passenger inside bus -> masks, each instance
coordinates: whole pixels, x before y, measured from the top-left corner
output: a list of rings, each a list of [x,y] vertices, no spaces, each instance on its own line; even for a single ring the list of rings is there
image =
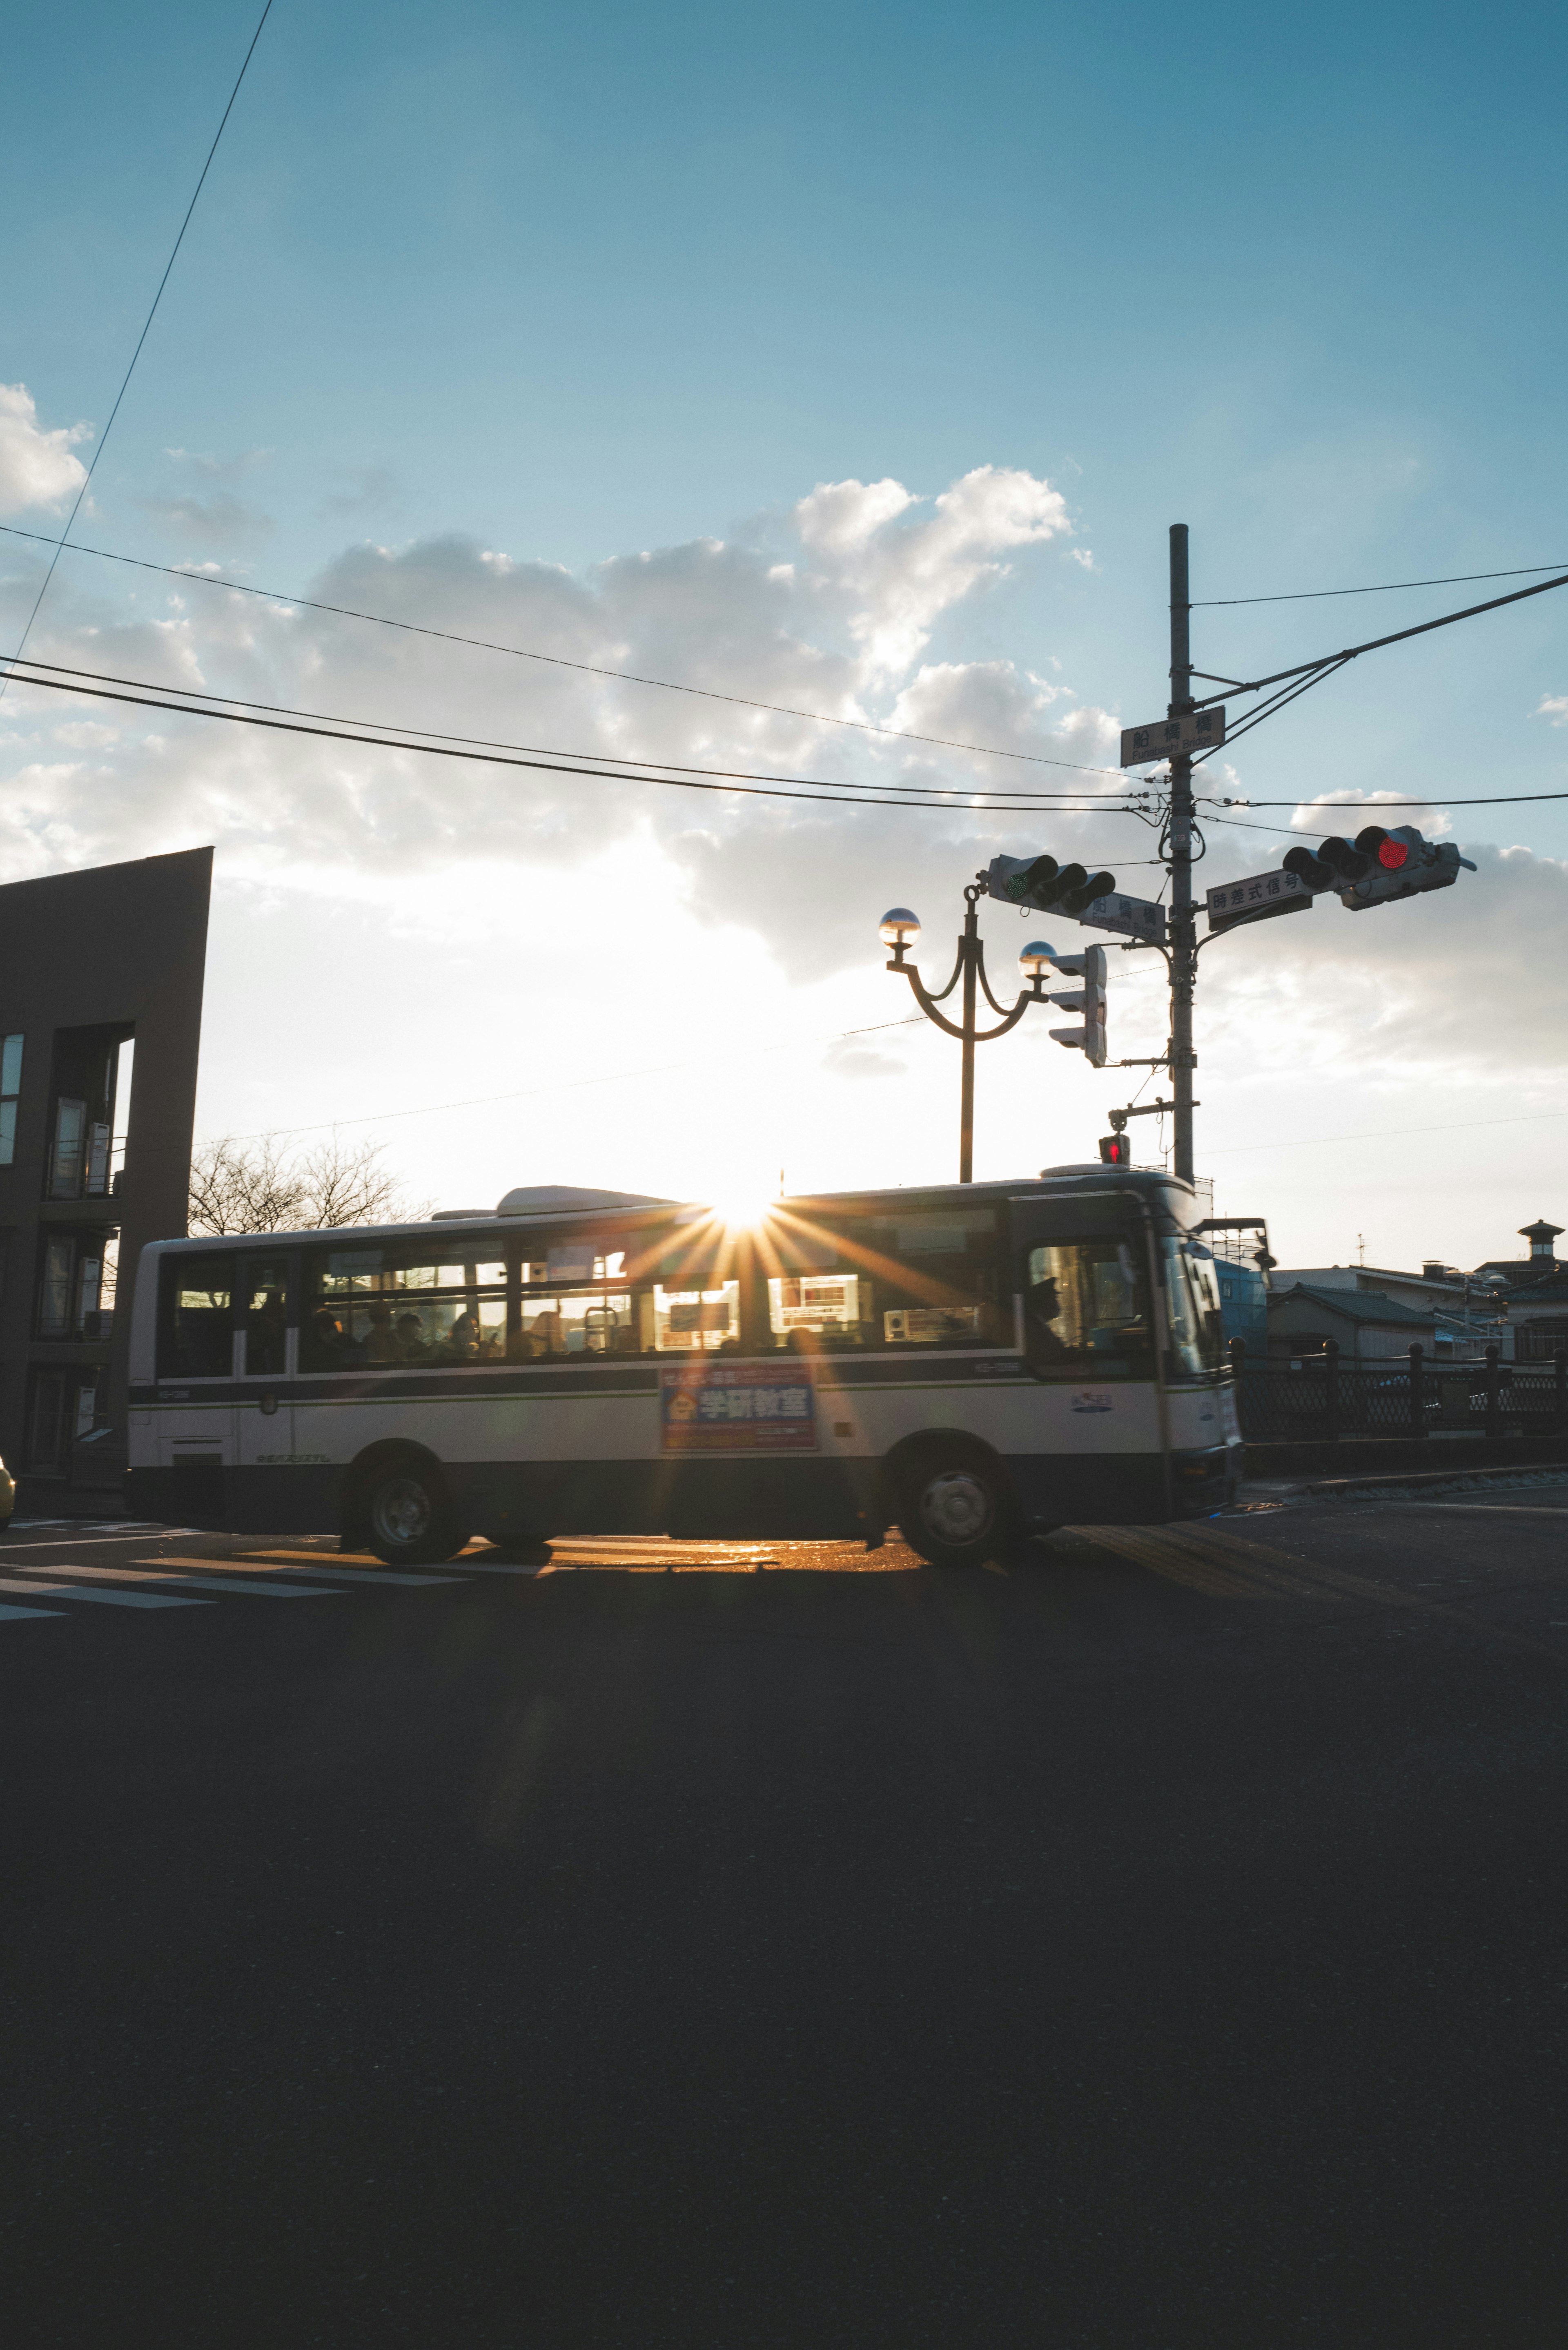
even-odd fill
[[[368,1315],[369,1326],[364,1349],[364,1358],[368,1363],[382,1364],[402,1360],[403,1351],[394,1323],[390,1306],[381,1298],[370,1304]]]
[[[344,1335],[341,1325],[330,1308],[323,1306],[317,1309],[309,1326],[311,1343],[312,1368],[335,1368],[342,1367],[346,1351]]]

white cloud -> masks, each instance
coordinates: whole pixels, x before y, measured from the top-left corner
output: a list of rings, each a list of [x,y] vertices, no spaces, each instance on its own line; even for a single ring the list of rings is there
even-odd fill
[[[983,468],[931,501],[879,483],[819,491],[755,544],[708,538],[613,559],[583,577],[451,536],[344,550],[312,587],[318,598],[582,663],[569,669],[365,625],[189,581],[153,609],[91,600],[120,590],[79,568],[57,578],[34,645],[44,658],[302,708],[523,744],[893,787],[904,796],[987,785],[1041,796],[1010,815],[954,806],[816,806],[528,772],[316,741],[12,687],[5,703],[12,773],[0,786],[0,878],[217,841],[223,874],[337,903],[417,904],[441,940],[462,941],[476,859],[503,896],[564,894],[596,939],[606,918],[627,928],[657,993],[670,926],[709,937],[742,998],[763,966],[779,986],[880,983],[875,924],[891,902],[917,907],[937,984],[946,978],[964,882],[996,852],[1047,848],[1107,866],[1138,894],[1158,894],[1153,837],[1136,819],[1071,812],[1117,784],[1032,760],[1112,764],[1116,721],[1040,666],[949,659],[926,639],[1007,562],[1068,527],[1050,484]],[[1552,1067],[1568,1046],[1568,986],[1539,947],[1568,923],[1568,869],[1523,850],[1475,849],[1481,870],[1450,890],[1353,917],[1331,901],[1206,951],[1199,1011],[1203,1050],[1238,1069],[1293,1061],[1375,1079],[1380,1065],[1449,1072],[1457,1082]],[[610,669],[1025,754],[1007,759],[957,753],[722,701],[616,682],[592,671]],[[1157,990],[1113,963],[1120,1050],[1158,1049]],[[1207,877],[1277,863],[1286,838],[1213,827]],[[1325,795],[1296,810],[1303,830],[1351,829],[1386,805],[1376,793]],[[996,907],[984,914],[1002,985],[1027,927]],[[18,568],[6,592],[20,614],[36,585]],[[1394,818],[1436,829],[1434,811],[1401,808]],[[699,998],[676,1024],[714,1010]],[[909,658],[888,668],[899,630]]]
[[[152,734],[121,708],[12,687],[6,702],[20,761],[44,759],[51,725],[113,720],[122,740],[52,779],[47,825],[35,789],[0,785],[0,869],[9,876],[216,839],[228,873],[292,882],[420,873],[431,889],[480,844],[497,867],[535,873],[592,868],[609,844],[639,837],[696,919],[739,921],[765,941],[793,981],[857,966],[885,904],[914,894],[934,921],[966,878],[999,849],[1058,847],[1115,867],[1117,838],[1144,854],[1142,830],[1054,810],[1000,815],[919,803],[942,789],[1073,793],[1074,769],[1115,759],[1114,723],[1047,678],[1002,662],[919,658],[940,619],[1027,549],[1067,529],[1063,502],[1047,483],[987,467],[924,502],[897,484],[826,485],[750,543],[704,538],[608,561],[583,577],[455,536],[346,549],[311,587],[317,599],[553,656],[577,668],[519,659],[202,586],[194,575],[154,610],[91,600],[120,587],[79,569],[56,581],[33,644],[41,657],[303,709],[599,755],[819,777],[897,790],[917,804],[835,808],[451,763],[161,714]],[[1005,760],[946,751],[786,713],[816,712],[1023,754]],[[593,674],[607,669],[700,688],[675,694]],[[18,567],[8,590],[20,615],[36,586]],[[1116,792],[1114,777],[1085,775],[1089,791]]]
[[[1546,716],[1554,727],[1568,727],[1568,696],[1543,696],[1534,714],[1538,716]]]
[[[1204,1054],[1225,1069],[1343,1078],[1357,1094],[1368,1081],[1439,1086],[1433,1115],[1462,1118],[1473,1089],[1509,1077],[1556,1088],[1568,1044],[1568,964],[1542,946],[1568,929],[1568,863],[1520,848],[1466,843],[1464,852],[1479,868],[1448,889],[1351,913],[1332,895],[1315,899],[1309,913],[1234,933],[1202,954],[1199,1021]],[[1322,1118],[1335,1113],[1333,1087],[1311,1088]],[[1266,850],[1258,866],[1278,861]]]
[[[75,494],[86,480],[86,469],[71,451],[75,445],[91,437],[91,427],[82,424],[46,431],[38,425],[35,400],[24,384],[0,385],[0,513],[12,515],[33,508],[56,506]]]
[[[795,508],[795,524],[805,545],[824,559],[824,591],[847,600],[850,631],[863,651],[869,679],[897,678],[919,656],[939,618],[980,585],[1005,576],[1004,554],[1071,532],[1065,501],[1049,484],[1021,471],[987,466],[975,469],[938,496],[928,517],[908,518],[919,502],[898,483],[821,484]]]
[[[1330,819],[1351,814],[1389,817],[1394,825],[1411,825],[1432,837],[1441,837],[1452,830],[1451,816],[1430,803],[1416,799],[1407,787],[1402,791],[1384,790],[1339,789],[1316,795],[1314,799],[1298,804],[1289,819],[1293,827],[1324,834]]]

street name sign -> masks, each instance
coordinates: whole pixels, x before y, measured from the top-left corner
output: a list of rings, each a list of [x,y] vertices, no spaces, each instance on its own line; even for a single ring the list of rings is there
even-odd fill
[[[1092,901],[1077,918],[1082,924],[1127,935],[1157,944],[1165,944],[1167,938],[1166,909],[1161,904],[1118,893],[1109,893]]]
[[[1127,769],[1178,754],[1194,754],[1220,746],[1225,739],[1226,708],[1219,705],[1122,731],[1120,765]]]
[[[1250,921],[1311,908],[1314,893],[1298,876],[1277,868],[1269,872],[1210,888],[1207,892],[1207,907],[1210,934]]]

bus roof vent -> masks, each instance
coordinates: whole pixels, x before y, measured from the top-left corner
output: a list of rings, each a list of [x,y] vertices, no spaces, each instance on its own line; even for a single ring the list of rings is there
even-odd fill
[[[665,1199],[613,1191],[560,1185],[544,1185],[514,1189],[504,1196],[494,1211],[499,1215],[521,1215],[656,1206],[668,1207],[678,1203]]]

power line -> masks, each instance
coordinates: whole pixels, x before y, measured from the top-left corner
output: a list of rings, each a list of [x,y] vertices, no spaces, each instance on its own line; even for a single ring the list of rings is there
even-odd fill
[[[397,1118],[440,1115],[461,1108],[492,1106],[601,1085],[630,1082],[638,1078],[666,1075],[696,1066],[712,1067],[715,1059],[712,1049],[674,1063],[608,1073],[501,1094],[339,1118],[306,1125],[263,1130],[252,1134],[213,1138],[213,1143],[273,1139],[276,1137],[333,1131],[341,1126],[384,1122]],[[736,1049],[752,1058],[837,1043],[851,1037],[907,1025],[923,1025],[924,1014],[918,1014],[901,1019],[797,1040],[780,1040],[759,1047],[746,1039],[736,1039]]]
[[[1389,797],[1358,804],[1338,804],[1346,813],[1374,815],[1386,808],[1433,806],[1449,807],[1493,805],[1517,805],[1545,804],[1568,798],[1568,791],[1559,792],[1456,797],[1438,793],[1405,798]],[[1300,796],[1293,799],[1222,799],[1214,805],[1251,808],[1323,806],[1325,813],[1332,813],[1335,804],[1314,803]]]
[[[432,639],[566,669],[578,673],[683,694],[740,707],[908,742],[1088,774],[1121,775],[1122,770],[912,733],[865,721],[806,711],[639,673],[627,672],[549,653],[493,641],[233,580],[225,577],[162,564],[73,543],[70,551],[163,576]],[[57,548],[57,557],[66,541],[0,524],[0,533]]]
[[[1313,1147],[1449,1131],[1463,1131],[1529,1122],[1544,1122],[1568,1117],[1568,1107],[1554,1112],[1525,1114],[1500,1118],[1462,1120],[1401,1129],[1382,1129],[1325,1137],[1314,1137],[1294,1134],[1280,1142],[1223,1147],[1208,1154],[1212,1157],[1299,1148],[1304,1143]]]
[[[694,775],[726,781],[801,785],[814,790],[851,789],[850,781],[805,777],[772,771],[731,770],[598,753],[577,754],[550,747],[522,745],[489,738],[474,738],[388,722],[319,712],[177,687],[166,687],[110,673],[93,672],[26,656],[25,667],[102,684],[133,687],[141,692],[182,694],[189,714],[205,714],[199,705],[213,702],[239,711],[257,711],[285,717],[322,721],[335,726],[369,728],[389,735],[415,737],[432,744],[455,744],[581,763],[592,767],[652,771],[670,775]],[[988,787],[928,786],[900,782],[861,784],[862,791],[878,794],[897,793],[969,803],[977,799],[1027,807],[1064,800],[1085,801],[1095,809],[1109,801],[1091,798],[1085,788],[1046,793],[1003,792]],[[47,681],[35,677],[22,681],[42,684]],[[1057,813],[1078,813],[1080,809],[1053,809]]]
[[[125,374],[60,537],[23,630],[18,650],[24,649],[102,452],[136,367],[242,84],[270,11],[272,0],[265,0],[262,14],[226,105]],[[4,695],[8,680],[0,677],[0,696]]]
[[[135,691],[81,681],[95,673],[70,671],[30,659],[10,672],[24,684],[69,694],[319,738],[358,747],[379,748],[543,772],[750,796],[788,799],[820,806],[911,806],[929,812],[1015,813],[1009,806],[992,806],[984,795],[954,793],[950,798],[894,796],[895,787],[880,787],[882,797],[819,781],[813,788],[792,789],[701,774],[639,773],[601,762],[588,764],[569,754],[525,754],[520,750],[466,748],[447,738],[418,738],[417,729],[348,732],[356,722],[306,723],[306,716],[262,716],[249,705],[221,706],[228,698],[214,696],[168,699],[164,691],[138,681],[124,681]],[[1057,814],[1139,813],[1136,804],[1107,797],[1085,806],[1056,809]],[[48,676],[31,673],[45,667],[57,672]]]
[[[1370,650],[1377,650],[1543,593],[1568,583],[1568,571],[1532,588],[1492,599],[1294,666],[1255,681],[1231,683],[1230,690],[1245,693],[1258,692],[1269,686],[1344,664]],[[1190,707],[1199,711],[1226,699],[1223,693],[1194,702]]]
[[[1304,591],[1239,598],[1202,599],[1190,605],[1189,608],[1220,608],[1289,600],[1313,600],[1368,593],[1393,592],[1446,584],[1464,584],[1504,577],[1528,576],[1561,568],[1557,563],[1471,575],[1452,575],[1436,578],[1330,590]]]

